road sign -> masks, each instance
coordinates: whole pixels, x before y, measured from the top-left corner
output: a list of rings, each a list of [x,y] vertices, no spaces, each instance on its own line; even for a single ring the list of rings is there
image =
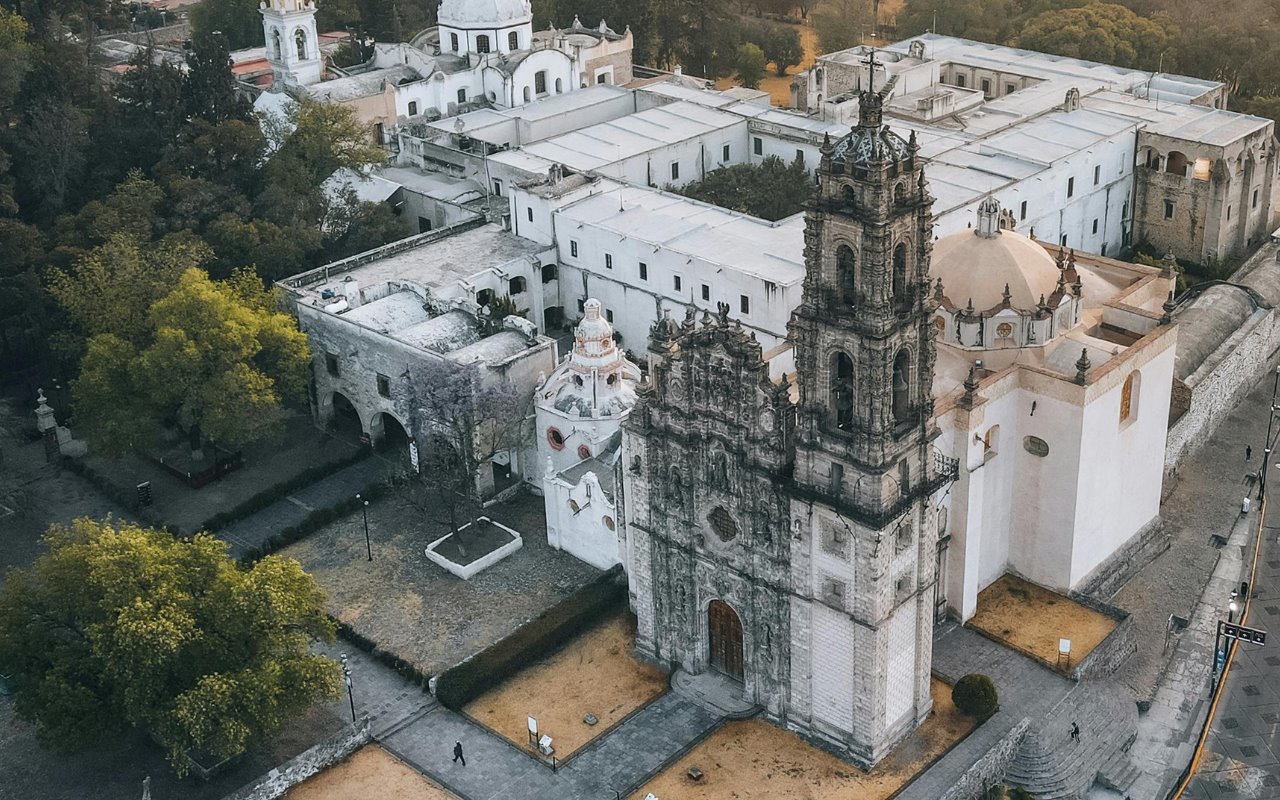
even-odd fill
[[[1221,636],[1260,645],[1265,645],[1266,635],[1265,631],[1227,622],[1219,621],[1218,626],[1218,632]]]

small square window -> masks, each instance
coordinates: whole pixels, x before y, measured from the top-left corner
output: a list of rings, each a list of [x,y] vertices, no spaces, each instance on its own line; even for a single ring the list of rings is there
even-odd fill
[[[1165,199],[1164,204],[1164,210],[1163,219],[1172,219],[1174,215],[1174,201]]]
[[[710,289],[709,285],[705,283],[701,285],[701,296],[703,301],[709,301],[710,297]]]
[[[677,275],[673,277],[673,289],[678,292],[682,290],[682,283],[681,276]]]
[[[763,140],[759,137],[753,137],[753,153],[756,155],[762,155],[763,151]]]
[[[612,270],[613,268],[613,258],[612,254],[606,253],[604,256],[604,260],[605,268]]]
[[[1016,90],[1016,85],[1012,83],[1007,83],[1005,86],[1005,94],[1013,94]]]
[[[570,251],[571,257],[577,258],[579,254],[578,243],[575,241],[570,240]]]
[[[671,162],[670,167],[670,174],[672,180],[678,180],[680,176],[679,166],[679,162]]]
[[[746,295],[740,295],[740,313],[745,314],[750,314],[750,298]]]
[[[1027,201],[1021,201],[1020,206],[1020,220],[1025,220],[1027,216]]]
[[[1098,234],[1099,221],[1096,217],[1092,222],[1092,234]]]
[[[639,262],[639,280],[648,280],[648,270],[646,262]]]
[[[432,230],[432,224],[431,220],[425,217],[419,216],[417,219],[418,223],[419,233],[424,233]]]
[[[730,159],[730,154],[731,152],[729,143],[722,146],[722,162],[728,162]]]
[[[339,375],[339,363],[336,354],[325,352],[325,363],[328,374],[335,377]]]
[[[1069,198],[1073,197],[1074,193],[1074,177],[1070,177],[1068,180],[1067,189],[1067,197]]]
[[[376,374],[376,380],[377,390],[379,395],[386,398],[390,398],[390,384],[388,376],[381,374]]]
[[[605,314],[607,322],[613,323],[614,319],[614,315],[612,309],[606,309]]]
[[[1093,181],[1094,185],[1098,185],[1100,182],[1100,176],[1101,166],[1096,164],[1094,168],[1094,172]]]

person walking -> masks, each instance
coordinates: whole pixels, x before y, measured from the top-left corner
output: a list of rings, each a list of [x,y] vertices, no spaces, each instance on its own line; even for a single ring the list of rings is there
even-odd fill
[[[1252,448],[1248,444],[1246,447],[1246,461],[1251,460]]]
[[[465,768],[466,762],[464,755],[462,742],[459,739],[455,744],[453,750],[453,762],[456,763],[460,761]]]
[[[1071,725],[1070,731],[1070,735],[1071,739],[1077,743],[1081,742],[1080,741],[1080,730],[1077,723],[1073,721]]]

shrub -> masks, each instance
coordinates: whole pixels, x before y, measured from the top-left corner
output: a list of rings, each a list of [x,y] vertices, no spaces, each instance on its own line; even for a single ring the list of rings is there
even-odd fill
[[[988,717],[998,709],[998,696],[993,682],[987,675],[972,673],[962,677],[953,687],[952,698],[958,710],[969,716],[981,719]]]
[[[469,702],[529,664],[549,654],[594,622],[619,607],[627,598],[627,584],[621,578],[621,566],[615,566],[537,617],[523,625],[510,635],[463,662],[443,672],[436,681],[436,695],[441,704],[453,710],[459,710]]]

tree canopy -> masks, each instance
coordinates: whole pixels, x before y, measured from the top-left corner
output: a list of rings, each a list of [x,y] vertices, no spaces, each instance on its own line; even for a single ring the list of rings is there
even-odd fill
[[[772,221],[800,212],[812,193],[812,180],[804,163],[798,158],[789,165],[776,156],[768,156],[759,165],[743,164],[728,166],[709,172],[702,181],[691,183],[675,191],[689,197]]]
[[[1030,19],[1015,40],[1017,45],[1024,48],[1121,66],[1154,70],[1159,66],[1160,56],[1168,47],[1171,39],[1171,27],[1165,19],[1150,19],[1139,16],[1123,6],[1113,3],[1093,2],[1080,7],[1046,11]]]
[[[151,732],[166,749],[170,763],[183,774],[188,750],[203,750],[222,757],[237,755],[258,738],[278,730],[288,719],[319,699],[335,697],[341,687],[339,665],[310,651],[311,640],[333,641],[335,623],[325,614],[323,593],[296,561],[271,555],[245,570],[228,557],[225,543],[203,533],[188,541],[123,522],[78,519],[67,526],[53,526],[44,537],[47,551],[28,569],[12,569],[0,591],[0,668],[16,677],[23,690],[15,697],[18,715],[35,723],[42,743],[76,750],[133,727]]]
[[[279,426],[284,403],[304,397],[310,361],[307,341],[291,316],[273,309],[272,300],[253,276],[244,273],[224,282],[213,282],[204,271],[191,266],[183,271],[173,289],[149,305],[144,333],[130,340],[111,330],[90,337],[79,376],[72,384],[73,418],[83,427],[91,444],[105,453],[120,453],[135,445],[150,445],[164,424],[174,425],[188,435],[194,452],[207,440],[226,446],[237,446],[266,436]]]

